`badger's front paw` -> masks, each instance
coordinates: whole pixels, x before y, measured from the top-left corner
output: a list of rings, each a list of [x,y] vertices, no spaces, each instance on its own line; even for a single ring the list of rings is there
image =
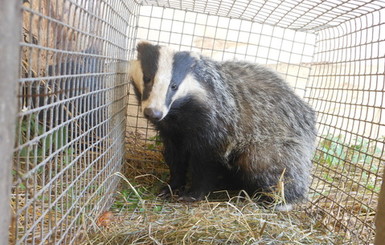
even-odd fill
[[[183,202],[189,202],[189,203],[198,201],[202,199],[203,198],[198,199],[192,196],[185,195],[180,197],[179,196],[178,201]]]
[[[205,193],[201,192],[190,192],[182,195],[178,198],[178,201],[183,202],[195,202],[203,200],[205,197]]]
[[[177,188],[173,188],[169,185],[163,187],[158,195],[158,197],[166,199],[171,198],[174,196],[178,196],[182,193],[183,189],[183,187]]]

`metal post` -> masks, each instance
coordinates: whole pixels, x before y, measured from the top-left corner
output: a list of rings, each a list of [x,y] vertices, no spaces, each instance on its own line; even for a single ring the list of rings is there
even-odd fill
[[[15,128],[17,104],[16,93],[18,81],[19,53],[19,39],[21,18],[20,5],[20,1],[0,0],[0,76],[0,244],[8,244],[8,233],[10,221],[10,204],[11,182],[11,171],[15,132]]]
[[[379,202],[377,207],[376,220],[376,230],[375,241],[375,245],[380,245],[385,243],[385,173],[384,171],[381,190],[379,198]]]

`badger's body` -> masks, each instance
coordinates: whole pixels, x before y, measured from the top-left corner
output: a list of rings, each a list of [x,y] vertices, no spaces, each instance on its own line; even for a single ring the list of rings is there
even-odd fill
[[[284,184],[285,201],[289,204],[297,202],[305,198],[310,181],[311,159],[313,153],[316,133],[314,111],[296,95],[290,87],[275,73],[261,66],[243,62],[217,62],[205,57],[187,52],[175,52],[165,47],[155,46],[148,43],[139,43],[138,48],[138,61],[134,61],[131,66],[131,78],[145,115],[156,127],[164,143],[164,157],[170,168],[170,186],[173,191],[182,190],[186,184],[186,174],[189,170],[191,177],[191,187],[182,194],[187,199],[200,199],[212,190],[220,188],[232,188],[243,189],[250,193],[274,191],[281,179]]]

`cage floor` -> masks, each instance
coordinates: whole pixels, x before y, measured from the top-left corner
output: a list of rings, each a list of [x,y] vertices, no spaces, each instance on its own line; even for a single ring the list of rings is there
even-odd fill
[[[182,203],[175,199],[165,200],[157,197],[158,190],[166,183],[168,176],[168,168],[163,162],[160,150],[161,145],[153,142],[142,143],[137,135],[129,135],[127,139],[127,149],[125,167],[122,173],[122,183],[115,196],[116,200],[109,212],[103,213],[95,222],[96,232],[88,234],[83,244],[241,244],[344,244],[355,241],[353,236],[342,229],[330,230],[327,223],[322,218],[324,214],[313,206],[305,203],[296,207],[292,212],[279,212],[261,205],[254,198],[246,197],[238,193],[218,192],[210,194],[204,201],[193,203]]]

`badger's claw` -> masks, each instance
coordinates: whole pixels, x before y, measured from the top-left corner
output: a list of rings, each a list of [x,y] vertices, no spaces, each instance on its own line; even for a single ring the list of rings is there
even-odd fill
[[[201,200],[201,199],[196,198],[192,196],[182,196],[178,198],[178,201],[181,202],[186,202],[190,203],[195,202]]]
[[[170,185],[166,185],[168,186],[163,187],[158,195],[158,197],[166,199],[171,198],[174,196],[178,196],[182,191],[181,188],[178,188],[172,189]]]
[[[171,197],[172,196],[171,191],[167,188],[162,188],[161,192],[158,194],[158,197],[166,199]]]
[[[204,193],[193,193],[189,192],[191,193],[186,193],[182,195],[178,198],[178,201],[183,202],[195,202],[200,201],[204,199],[205,195]]]

